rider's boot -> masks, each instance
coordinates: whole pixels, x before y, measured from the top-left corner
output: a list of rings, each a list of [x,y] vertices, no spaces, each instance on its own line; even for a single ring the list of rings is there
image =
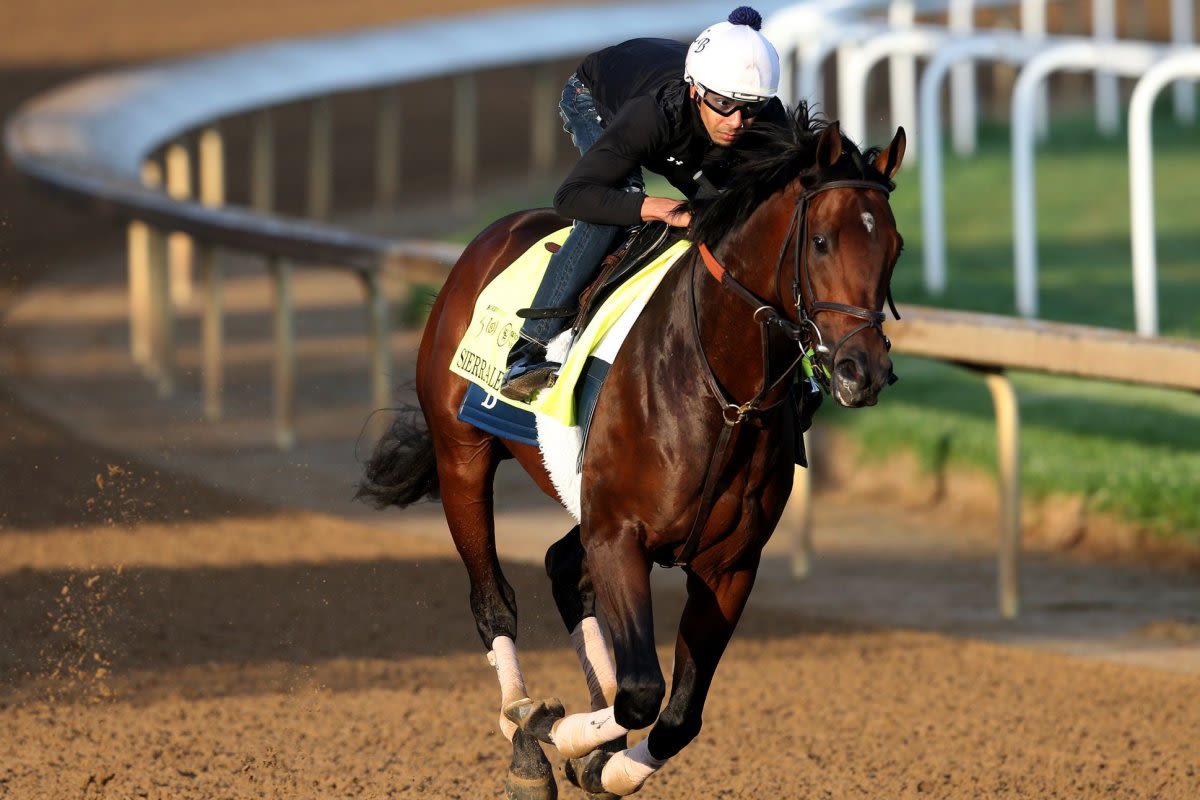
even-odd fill
[[[601,260],[605,256],[621,228],[616,226],[577,222],[559,250],[550,258],[545,275],[533,299],[531,310],[537,312],[528,317],[520,332],[521,341],[510,352],[508,368],[499,392],[506,398],[520,402],[527,402],[539,391],[553,385],[562,364],[546,359],[546,343],[550,341],[570,323],[580,292],[588,286]],[[565,307],[569,310],[565,315],[557,314]]]
[[[529,402],[537,392],[553,385],[562,364],[546,359],[546,344],[536,339],[523,337],[517,345],[510,351],[507,370],[500,388],[501,395],[509,399],[520,402]]]

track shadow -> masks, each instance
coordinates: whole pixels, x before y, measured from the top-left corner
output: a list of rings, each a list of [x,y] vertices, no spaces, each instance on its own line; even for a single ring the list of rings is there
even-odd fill
[[[395,560],[223,568],[25,571],[0,577],[0,680],[14,696],[52,681],[74,683],[85,689],[100,672],[106,682],[134,680],[142,691],[151,682],[160,688],[202,694],[277,691],[280,667],[316,669],[324,682],[348,681],[361,688],[376,679],[355,673],[349,680],[338,670],[321,668],[337,661],[393,662],[484,653],[469,610],[467,577],[458,559],[434,559],[415,561]],[[508,562],[503,569],[516,591],[521,611],[519,640],[523,651],[570,646],[553,603],[547,578],[539,567]],[[847,630],[847,626],[766,610],[749,614],[739,635],[758,638]],[[660,644],[670,646],[682,606],[682,592],[669,590],[655,594],[655,612]],[[230,668],[243,676],[232,689],[197,678],[195,673]]]

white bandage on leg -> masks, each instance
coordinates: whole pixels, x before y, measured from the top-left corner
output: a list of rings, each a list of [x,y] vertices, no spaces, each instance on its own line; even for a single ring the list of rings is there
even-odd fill
[[[571,638],[587,680],[593,710],[601,709],[614,704],[617,688],[615,669],[603,631],[595,616],[584,617],[571,633]]]
[[[488,654],[488,661],[496,669],[501,691],[501,709],[515,701],[527,698],[527,693],[520,670],[515,643],[509,636],[498,636],[493,640],[492,649]],[[499,727],[504,736],[511,741],[518,727],[501,714],[499,718]]]
[[[593,751],[600,745],[626,734],[629,730],[615,722],[614,708],[610,707],[584,714],[572,714],[555,723],[551,732],[551,739],[561,754],[569,758],[579,758]]]
[[[644,739],[632,748],[620,752],[612,756],[602,769],[602,785],[605,791],[622,796],[630,794],[638,790],[646,780],[667,762],[652,758],[648,749],[648,739]]]

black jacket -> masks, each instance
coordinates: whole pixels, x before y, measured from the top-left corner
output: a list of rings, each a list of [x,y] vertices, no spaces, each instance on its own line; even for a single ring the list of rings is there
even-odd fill
[[[667,39],[633,39],[588,55],[579,66],[577,75],[593,94],[605,133],[579,161],[555,194],[555,209],[561,216],[596,223],[626,226],[640,223],[643,195],[627,193],[621,189],[627,176],[641,167],[661,175],[690,200],[701,188],[700,173],[716,188],[724,187],[734,159],[729,149],[712,144],[682,76],[687,45]],[[786,125],[786,113],[781,102],[775,97],[754,123]]]

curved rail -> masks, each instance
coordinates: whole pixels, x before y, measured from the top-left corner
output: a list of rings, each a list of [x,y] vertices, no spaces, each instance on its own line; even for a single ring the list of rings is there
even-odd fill
[[[98,74],[53,90],[30,101],[7,121],[3,137],[9,161],[32,180],[83,203],[91,212],[130,222],[131,350],[164,395],[173,392],[175,380],[171,274],[178,273],[165,241],[169,233],[183,233],[193,240],[205,275],[204,352],[205,409],[210,419],[220,416],[221,346],[218,247],[264,255],[275,286],[275,391],[277,442],[285,449],[293,444],[295,376],[290,280],[291,265],[321,264],[354,270],[363,280],[371,334],[372,404],[385,407],[389,398],[386,308],[379,279],[382,272],[446,253],[435,243],[389,240],[318,222],[272,214],[274,174],[273,129],[269,108],[287,102],[310,101],[309,215],[322,217],[330,206],[332,130],[328,97],[339,92],[379,90],[377,194],[394,195],[395,143],[399,125],[394,86],[435,76],[454,78],[451,175],[458,200],[467,197],[473,185],[479,134],[473,71],[509,66],[550,64],[638,34],[691,38],[697,19],[719,19],[728,13],[727,0],[704,0],[700,3],[520,9],[429,21],[397,27],[254,46],[196,58]],[[223,143],[217,121],[238,114],[251,114],[251,208],[225,204]],[[539,122],[533,126],[531,165],[534,172],[548,168],[557,124],[552,112],[561,78],[541,70],[532,81]],[[182,138],[199,129],[200,199],[190,189],[191,153]],[[786,5],[783,0],[762,0],[757,6],[766,14]],[[165,148],[165,170],[152,155]]]

